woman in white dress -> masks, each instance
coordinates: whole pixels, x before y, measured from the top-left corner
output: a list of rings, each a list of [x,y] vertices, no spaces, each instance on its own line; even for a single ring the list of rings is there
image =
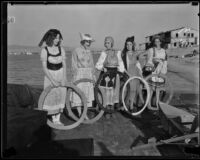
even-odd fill
[[[72,64],[73,78],[73,82],[81,79],[85,78],[93,80],[96,80],[95,75],[95,71],[92,53],[91,54],[90,47],[91,43],[95,41],[94,40],[89,34],[84,34],[80,33],[81,41],[81,45],[73,51],[72,56]],[[87,99],[87,107],[92,107],[92,106],[94,99],[94,87],[92,83],[88,82],[82,82],[77,85],[84,93]],[[73,93],[71,96],[72,103],[72,107],[74,107],[76,106],[78,111],[79,117],[81,114],[81,106],[83,105],[79,96],[73,92]],[[88,117],[85,118],[88,119]]]
[[[167,54],[165,49],[163,48],[162,47],[162,40],[160,36],[155,36],[154,38],[153,36],[152,42],[153,46],[152,47],[148,49],[147,54],[147,62],[146,66],[150,66],[154,68],[154,72],[153,70],[152,74],[161,74],[159,73],[166,74],[167,72]],[[154,81],[157,82],[161,82],[161,83],[165,81],[161,78],[158,78]]]
[[[52,116],[52,121],[53,123],[63,125],[60,121],[60,116],[62,111],[65,106],[66,90],[66,88],[60,86],[64,86],[67,80],[66,73],[66,65],[65,50],[60,46],[62,38],[62,36],[59,30],[55,29],[49,29],[43,37],[39,45],[41,47],[45,41],[45,45],[42,49],[41,54],[41,58],[43,70],[45,74],[44,79],[44,89],[50,85],[54,87],[49,93],[45,99],[43,109],[52,112],[58,110],[60,112],[53,115]]]
[[[152,74],[164,74],[164,76],[167,72],[167,55],[166,51],[162,46],[162,40],[160,36],[154,36],[152,40],[152,47],[148,49],[147,54],[147,62],[145,66],[145,68],[153,68],[153,70]],[[149,80],[149,83],[150,85],[157,86],[163,85],[165,82],[165,80],[163,78],[159,77],[152,77],[150,82]],[[150,100],[154,91],[154,87],[151,87],[151,91]]]

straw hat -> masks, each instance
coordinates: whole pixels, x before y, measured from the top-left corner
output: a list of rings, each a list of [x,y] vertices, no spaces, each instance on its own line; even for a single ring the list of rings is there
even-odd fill
[[[90,36],[92,35],[88,34],[79,33],[80,35],[81,41],[86,40],[93,42],[96,41]]]

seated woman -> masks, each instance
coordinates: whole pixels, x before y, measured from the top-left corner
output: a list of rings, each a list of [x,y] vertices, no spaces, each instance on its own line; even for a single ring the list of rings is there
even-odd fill
[[[139,58],[139,54],[135,51],[135,47],[134,36],[130,37],[128,37],[125,42],[124,48],[122,52],[122,59],[124,63],[125,68],[127,71],[128,75],[132,77],[132,76],[143,77],[142,75],[142,71],[140,63],[138,60]],[[136,105],[137,101],[137,95],[139,95],[140,100],[143,105],[144,101],[142,94],[142,91],[140,87],[140,81],[137,79],[136,79],[130,82],[130,95],[128,99],[129,104],[130,108],[130,110],[133,110],[137,108],[133,107]]]
[[[153,44],[151,48],[147,51],[147,62],[144,68],[144,72],[145,72],[145,68],[153,68],[151,72],[153,74],[164,74],[164,76],[167,72],[167,54],[165,49],[163,48],[162,47],[162,40],[160,36],[154,36],[151,43]],[[151,81],[148,83],[153,86],[157,86],[157,87],[162,85],[166,82],[165,81],[163,78],[159,77],[152,77]],[[152,91],[151,93],[151,98],[152,96]]]
[[[96,68],[99,70],[101,70],[101,73],[99,74],[103,74],[105,72],[110,71],[110,74],[107,76],[103,77],[103,79],[100,84],[101,87],[99,88],[106,94],[103,94],[104,102],[104,106],[106,106],[111,109],[113,108],[113,105],[119,103],[119,95],[120,83],[119,76],[116,72],[117,70],[121,72],[124,72],[124,67],[123,62],[121,58],[121,52],[113,49],[114,41],[114,39],[113,38],[109,36],[110,37],[105,37],[104,45],[106,49],[105,51],[102,51],[100,56],[96,64]]]

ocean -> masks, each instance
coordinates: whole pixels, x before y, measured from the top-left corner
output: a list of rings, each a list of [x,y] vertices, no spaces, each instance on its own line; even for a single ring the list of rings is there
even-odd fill
[[[44,77],[44,73],[42,67],[42,63],[40,59],[40,54],[33,54],[31,55],[8,55],[7,60],[7,83],[19,84],[38,85],[43,85]],[[71,67],[71,53],[67,53],[66,56],[67,73],[67,77],[68,81],[71,81],[72,76]],[[94,63],[96,63],[99,56],[99,54],[93,54]]]

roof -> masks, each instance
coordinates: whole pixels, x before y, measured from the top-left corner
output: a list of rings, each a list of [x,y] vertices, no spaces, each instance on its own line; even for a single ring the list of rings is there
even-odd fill
[[[185,28],[190,28],[190,29],[198,31],[197,29],[194,29],[190,27],[180,27],[180,28],[169,30],[164,32],[160,32],[155,34],[149,35],[151,36],[147,36],[144,38],[156,35],[163,33],[169,32],[182,29]]]

